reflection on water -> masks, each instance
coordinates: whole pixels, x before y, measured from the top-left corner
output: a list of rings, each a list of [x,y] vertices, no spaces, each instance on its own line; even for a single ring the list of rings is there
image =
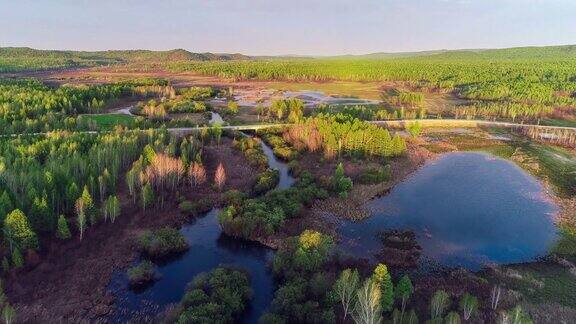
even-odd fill
[[[346,222],[341,228],[343,239],[342,247],[357,256],[373,257],[381,248],[381,243],[376,236],[379,231],[391,229],[406,229],[414,231],[423,250],[423,256],[446,266],[458,266],[476,270],[489,263],[503,264],[529,261],[546,254],[557,238],[556,228],[550,216],[558,209],[549,199],[545,199],[544,189],[538,181],[511,162],[478,153],[451,153],[427,164],[409,179],[395,187],[388,195],[375,199],[368,204],[374,215],[359,223]]]
[[[117,311],[110,320],[114,322],[125,322],[135,316],[153,316],[161,311],[167,305],[171,303],[178,303],[184,294],[187,286],[194,276],[202,272],[210,271],[220,265],[231,265],[245,270],[249,272],[252,288],[255,293],[249,309],[243,318],[243,323],[256,323],[273,299],[274,291],[274,284],[272,275],[267,266],[273,257],[274,252],[261,244],[229,237],[222,233],[217,217],[219,210],[215,208],[204,216],[185,226],[181,230],[191,248],[179,258],[157,266],[162,278],[148,288],[141,291],[133,291],[128,289],[128,279],[125,271],[119,271],[114,275],[110,287],[117,299],[116,304]],[[271,148],[262,142],[262,147],[268,158],[269,167],[279,169],[281,177],[278,189],[284,189],[289,187],[296,181],[288,173],[288,166],[276,159]]]
[[[127,289],[127,277],[125,272],[118,272],[112,280],[111,288],[115,291],[117,298],[116,306],[118,310],[111,320],[115,322],[124,322],[136,315],[155,315],[166,305],[170,303],[178,303],[184,294],[187,285],[194,276],[202,272],[207,272],[220,265],[229,265],[238,267],[248,271],[253,289],[256,293],[244,318],[244,323],[255,323],[265,310],[273,298],[274,288],[273,278],[267,267],[273,256],[273,251],[259,244],[231,238],[221,233],[217,218],[218,210],[214,209],[206,215],[193,223],[183,227],[181,231],[186,238],[190,245],[190,249],[179,258],[158,267],[161,279],[142,292],[137,292]]]
[[[268,164],[269,168],[279,170],[280,175],[280,179],[279,183],[277,187],[279,189],[286,189],[292,186],[295,180],[289,173],[289,169],[286,163],[280,162],[276,157],[273,152],[272,148],[271,148],[262,141],[261,140],[261,145],[264,153],[268,159]]]

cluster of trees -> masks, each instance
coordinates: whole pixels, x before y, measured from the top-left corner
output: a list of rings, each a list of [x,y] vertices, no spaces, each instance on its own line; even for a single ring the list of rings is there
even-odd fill
[[[157,99],[152,99],[145,103],[139,103],[137,107],[137,113],[141,114],[149,118],[160,120],[166,120],[168,113],[200,113],[208,111],[211,107],[205,101],[217,95],[217,91],[211,87],[192,87],[179,89],[177,90],[172,87],[166,87],[170,91],[166,91]]]
[[[401,91],[393,98],[397,105],[400,106],[422,106],[424,103],[424,95],[421,93],[405,91]]]
[[[518,103],[509,101],[503,101],[499,102],[480,102],[469,105],[464,105],[456,107],[454,111],[454,117],[457,118],[474,119],[478,118],[487,119],[510,119],[514,122],[518,118],[524,121],[536,120],[550,115],[554,111],[554,107],[541,104]]]
[[[419,316],[427,318],[426,323],[458,323],[474,321],[480,318],[480,299],[466,292],[456,298],[443,290],[438,290],[431,296],[427,314],[410,307],[415,301],[413,296],[416,288],[407,274],[394,281],[386,264],[378,264],[370,275],[363,277],[358,269],[341,267],[349,262],[333,253],[334,242],[331,237],[315,231],[305,230],[299,236],[288,238],[285,244],[277,252],[272,263],[272,270],[279,284],[268,312],[260,318],[260,323],[340,323],[353,322],[359,324],[394,323],[405,324],[419,324]],[[497,323],[532,324],[528,315],[518,306],[510,310],[499,312]],[[493,296],[490,309],[494,311],[498,309],[498,293]]]
[[[308,206],[316,199],[326,198],[328,195],[327,191],[321,188],[316,185],[312,176],[308,174],[304,174],[295,185],[290,188],[282,190],[277,189],[268,192],[263,196],[256,198],[236,200],[229,206],[222,211],[219,216],[219,221],[224,231],[229,235],[249,239],[253,239],[270,235],[278,231],[287,219],[297,217],[304,206]]]
[[[202,150],[206,137],[202,134],[195,134],[189,137],[180,138],[175,136],[167,136],[165,142],[157,141],[144,147],[140,156],[132,165],[126,174],[126,182],[130,195],[135,203],[139,201],[144,211],[159,201],[162,207],[166,199],[170,198],[182,186],[196,187],[204,184],[208,181],[205,167],[202,161]],[[214,187],[218,190],[222,190],[226,181],[226,172],[222,163],[218,163],[214,177]]]
[[[304,113],[304,102],[297,98],[289,98],[287,99],[274,99],[269,106],[259,105],[255,108],[258,114],[258,118],[265,117],[269,119],[286,120],[291,123],[295,123],[303,119]]]
[[[300,150],[306,149],[311,152],[315,152],[322,151],[326,158],[333,158],[344,153],[353,156],[368,157],[372,156],[379,157],[392,157],[404,154],[406,150],[406,143],[399,135],[391,136],[388,130],[348,116],[340,114],[334,116],[326,115],[319,115],[315,117],[306,119],[302,122],[291,126],[284,134],[284,138],[295,147]]]
[[[209,272],[198,274],[191,282],[188,289],[177,307],[167,317],[166,322],[171,323],[232,323],[238,321],[240,317],[245,311],[253,295],[248,275],[244,271],[231,268],[219,267]]]
[[[81,238],[86,228],[101,221],[114,222],[121,213],[119,200],[116,194],[118,181],[124,171],[140,154],[147,143],[155,141],[167,135],[161,131],[137,134],[121,132],[97,135],[89,134],[54,132],[46,136],[13,138],[0,141],[0,225],[3,230],[3,240],[10,249],[14,261],[19,259],[18,255],[29,249],[39,248],[38,235],[51,235],[64,239],[71,238],[70,224],[75,224]],[[20,262],[12,262],[15,267]]]
[[[74,130],[80,126],[77,118],[77,114],[99,112],[110,101],[127,96],[145,96],[162,94],[166,87],[158,85],[147,85],[151,81],[143,80],[144,86],[137,82],[122,82],[114,84],[84,86],[86,85],[65,85],[55,89],[47,86],[35,79],[1,79],[0,84],[0,134],[43,132],[58,129]]]
[[[199,101],[194,101],[189,99],[179,98],[177,99],[164,101],[153,99],[145,103],[139,103],[136,108],[138,113],[152,119],[165,120],[169,113],[203,113],[210,109],[205,102]]]
[[[331,114],[335,115],[340,114],[362,120],[382,120],[405,119],[422,119],[427,117],[426,109],[423,107],[406,107],[402,106],[398,108],[386,108],[380,105],[356,105],[352,106],[346,105],[345,106],[339,105],[324,105],[315,110],[316,114]]]
[[[248,161],[250,165],[256,168],[262,169],[266,168],[268,164],[268,160],[262,149],[260,141],[258,139],[249,137],[240,137],[239,139],[235,139],[233,143],[234,147],[242,152]]]
[[[332,292],[332,287],[334,280],[334,274],[327,269],[326,265],[330,257],[330,252],[334,244],[331,237],[315,231],[306,230],[299,236],[289,238],[275,256],[272,265],[272,269],[279,282],[279,286],[276,291],[268,313],[261,317],[260,323],[336,323],[336,314],[333,307],[335,303]]]

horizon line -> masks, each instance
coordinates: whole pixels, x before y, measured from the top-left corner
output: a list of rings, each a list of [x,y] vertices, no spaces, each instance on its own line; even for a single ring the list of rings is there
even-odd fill
[[[365,56],[379,54],[388,54],[392,55],[399,54],[412,54],[432,52],[465,51],[475,51],[498,50],[530,48],[565,47],[576,46],[576,44],[569,44],[564,43],[560,44],[532,45],[525,45],[505,47],[449,48],[420,49],[411,51],[381,51],[361,53],[354,54],[350,53],[330,54],[298,54],[294,53],[278,54],[248,54],[244,52],[234,51],[227,52],[215,51],[196,51],[181,47],[162,49],[134,48],[120,49],[119,48],[113,49],[73,49],[51,48],[43,48],[27,46],[0,45],[0,48],[23,48],[35,50],[46,51],[75,52],[99,52],[122,51],[138,51],[165,52],[179,50],[183,50],[190,53],[203,54],[232,55],[242,55],[252,57],[304,57],[315,58],[313,57],[323,58],[343,56]]]

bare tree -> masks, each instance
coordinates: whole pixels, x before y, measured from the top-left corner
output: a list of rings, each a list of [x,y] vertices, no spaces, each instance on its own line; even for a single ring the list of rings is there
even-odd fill
[[[197,186],[206,182],[206,172],[204,167],[201,163],[195,162],[190,166],[188,173],[189,179],[191,186]]]
[[[361,324],[374,324],[382,322],[381,307],[380,299],[381,297],[381,292],[377,284],[373,280],[367,279],[362,287],[357,292],[357,299],[353,315],[354,323]]]
[[[83,238],[83,233],[86,227],[86,217],[84,200],[80,197],[76,202],[75,207],[77,215],[77,219],[79,231],[80,231],[80,240],[84,239]]]
[[[219,164],[216,171],[214,181],[216,186],[218,190],[222,190],[224,186],[226,179],[226,175],[225,170],[221,162]]]
[[[495,285],[492,290],[491,299],[491,306],[493,310],[496,310],[498,307],[501,291],[501,287],[499,285]]]
[[[358,288],[360,281],[359,275],[357,270],[345,269],[341,274],[335,284],[335,291],[339,298],[343,308],[343,319],[345,320],[349,312],[350,308],[353,304],[354,298]]]

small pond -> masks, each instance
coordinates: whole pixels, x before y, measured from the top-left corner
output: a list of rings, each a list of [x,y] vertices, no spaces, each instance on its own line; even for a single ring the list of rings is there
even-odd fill
[[[373,216],[360,222],[345,222],[340,228],[343,249],[353,255],[367,257],[373,260],[382,246],[377,234],[387,230],[412,230],[422,250],[421,260],[430,260],[441,265],[451,267],[462,267],[472,270],[477,270],[488,264],[506,264],[530,261],[546,254],[556,241],[557,233],[553,218],[557,208],[547,195],[542,185],[533,177],[511,162],[480,153],[450,153],[428,163],[408,179],[393,188],[389,194],[375,199],[368,204]]]

